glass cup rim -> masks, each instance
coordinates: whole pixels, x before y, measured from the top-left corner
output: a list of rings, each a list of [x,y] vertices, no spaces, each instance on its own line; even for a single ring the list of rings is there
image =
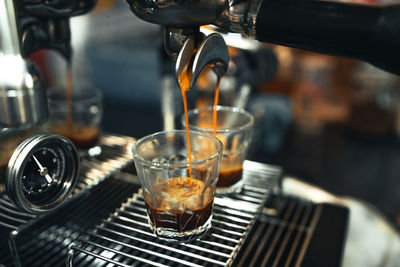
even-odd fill
[[[220,111],[226,111],[238,113],[245,116],[245,117],[249,119],[249,121],[245,124],[240,126],[224,129],[216,129],[215,132],[218,133],[226,133],[242,131],[252,127],[254,123],[254,116],[249,112],[244,109],[238,107],[217,105],[216,108],[217,108],[217,112]],[[191,114],[198,114],[203,111],[213,111],[214,107],[212,106],[206,106],[208,107],[198,108],[192,109],[188,111],[188,118],[189,118]],[[214,132],[212,128],[207,128],[199,127],[195,125],[192,125],[189,120],[189,128],[196,131],[200,131],[210,133]],[[186,127],[185,115],[184,113],[181,117],[181,122],[184,127]]]
[[[160,131],[143,137],[137,140],[132,146],[131,151],[134,159],[143,164],[149,165],[160,168],[189,168],[192,164],[192,166],[204,163],[205,162],[210,161],[214,159],[222,156],[223,148],[223,144],[219,139],[215,137],[210,134],[198,131],[189,130],[189,136],[192,134],[201,135],[211,139],[216,142],[218,147],[217,152],[208,157],[204,159],[193,161],[192,160],[191,165],[189,162],[183,163],[176,163],[172,164],[168,163],[153,162],[145,159],[137,153],[137,149],[139,145],[160,135],[174,134],[178,133],[179,134],[184,134],[186,137],[186,130],[171,130],[167,131]]]

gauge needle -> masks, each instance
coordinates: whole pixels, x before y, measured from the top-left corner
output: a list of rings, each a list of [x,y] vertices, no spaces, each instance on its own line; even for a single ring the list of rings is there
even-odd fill
[[[46,168],[42,166],[35,156],[33,155],[32,155],[35,161],[39,167],[40,169],[40,174],[43,176],[44,175],[48,183],[52,183],[53,180],[48,173]]]

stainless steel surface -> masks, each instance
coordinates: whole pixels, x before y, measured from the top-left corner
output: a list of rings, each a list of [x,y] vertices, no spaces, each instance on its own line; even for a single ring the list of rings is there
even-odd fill
[[[176,102],[174,97],[176,88],[175,83],[175,79],[173,75],[163,75],[161,82],[161,111],[163,119],[163,131],[170,131],[176,129],[175,124],[175,119],[176,115],[175,108]]]
[[[232,32],[247,33],[251,35],[255,33],[255,26],[256,16],[261,0],[244,0],[228,1],[220,0],[212,1],[200,0],[190,1],[186,0],[178,2],[170,0],[160,1],[152,1],[126,0],[130,6],[131,10],[140,18],[149,22],[172,27],[181,28],[213,24],[226,30]]]
[[[271,197],[273,190],[277,188],[282,169],[258,163],[246,161],[244,165],[244,186],[241,193],[228,196],[215,197],[212,226],[205,236],[186,245],[159,240],[149,229],[143,197],[140,193],[135,193],[119,208],[93,230],[88,232],[86,236],[80,238],[76,244],[72,245],[67,260],[68,266],[94,266],[102,264],[114,264],[120,266],[139,266],[146,264],[157,266],[173,266],[177,265],[192,266],[228,266],[232,265],[238,253],[242,247],[250,231],[262,209],[267,199]]]
[[[139,18],[152,23],[179,28],[191,27],[210,24],[214,22],[218,15],[220,10],[226,2],[224,1],[212,1],[204,0],[188,1],[186,0],[178,2],[172,0],[154,1],[148,1],[126,0],[132,10]]]
[[[218,77],[222,77],[228,69],[230,58],[228,50],[224,40],[221,35],[214,33],[205,38],[198,49],[195,56],[193,64],[192,77],[192,87],[194,84],[194,82],[206,66],[210,66],[217,75]]]
[[[37,0],[39,1],[17,0],[18,4],[18,12],[20,31],[21,52],[24,57],[28,57],[32,53],[40,49],[52,49],[58,51],[69,61],[72,55],[71,42],[71,37],[69,21],[70,17],[79,15],[89,12],[95,5],[98,0],[73,0],[53,1]]]
[[[260,7],[262,1],[260,0],[252,0],[249,6],[247,13],[246,22],[247,24],[245,28],[245,33],[251,37],[254,38],[256,38],[256,27],[257,17]]]
[[[29,60],[24,60],[21,56],[18,35],[18,29],[15,6],[12,0],[0,1],[0,98],[0,128],[29,128],[42,123],[47,119],[47,107],[44,86],[44,81],[38,69]]]
[[[230,59],[228,50],[223,38],[218,34],[214,33],[204,38],[197,49],[196,44],[196,37],[192,36],[187,39],[178,56],[176,66],[176,76],[179,85],[179,79],[185,71],[191,72],[189,91],[194,86],[200,74],[207,66],[211,67],[218,77],[222,77],[227,71]],[[188,68],[192,68],[189,71]]]
[[[188,31],[198,31],[199,26],[212,24],[219,27],[228,32],[243,33],[247,33],[250,37],[255,37],[256,16],[262,0],[238,0],[234,1],[218,0],[213,1],[201,0],[190,1],[186,0],[177,2],[171,0],[159,1],[154,1],[126,0],[130,7],[133,13],[143,20],[165,26],[164,42],[167,53],[172,59],[176,60],[179,51],[187,38],[194,35],[199,35],[195,33],[188,34]]]
[[[232,32],[241,33],[245,33],[252,37],[256,36],[255,28],[256,24],[256,19],[259,7],[262,1],[260,0],[236,0],[228,1],[227,6],[223,9],[221,13],[213,24],[227,31]]]
[[[200,31],[206,35],[208,35],[214,33],[219,33],[224,39],[226,44],[230,47],[248,51],[255,51],[261,49],[265,49],[265,46],[261,43],[255,39],[248,37],[244,35],[228,32],[218,27],[210,25],[206,26],[202,27],[201,26]]]
[[[0,2],[0,36],[2,37],[0,40],[0,51],[5,54],[19,54],[19,48],[18,31],[16,14],[14,5],[13,1],[8,0]]]
[[[179,54],[187,39],[190,37],[198,38],[200,41],[203,37],[201,33],[199,31],[199,27],[179,28],[169,27],[165,27],[164,30],[164,44],[165,50],[170,58],[175,61],[177,60]]]
[[[36,18],[27,16],[20,18],[21,30],[21,52],[24,57],[28,57],[35,52],[41,49],[49,49],[57,51],[67,60],[70,61],[72,57],[71,34],[69,22],[69,18],[59,18],[55,19],[51,18]]]
[[[51,1],[3,0],[0,4],[0,117],[0,128],[25,128],[31,128],[45,122],[48,117],[47,105],[45,91],[45,83],[39,71],[33,63],[23,58],[40,49],[53,49],[58,51],[69,60],[71,56],[71,39],[69,23],[69,17],[87,12],[95,6],[96,0],[85,1],[81,0]]]
[[[58,18],[63,17],[68,17],[80,15],[85,13],[91,10],[96,4],[98,0],[64,0],[60,1],[58,0],[54,1],[42,0],[16,0],[20,7],[22,11],[30,14],[35,16],[56,17]]]

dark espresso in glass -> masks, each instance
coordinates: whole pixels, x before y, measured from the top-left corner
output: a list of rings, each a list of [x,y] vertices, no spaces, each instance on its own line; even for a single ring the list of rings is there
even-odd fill
[[[232,169],[221,169],[219,173],[219,178],[217,183],[217,187],[227,187],[235,184],[239,181],[241,180],[243,172],[243,167],[238,167],[240,168]]]
[[[96,126],[79,126],[75,124],[73,125],[60,125],[54,131],[68,138],[75,144],[77,148],[83,149],[87,149],[93,147],[98,144],[100,137],[100,129]]]
[[[189,210],[181,212],[175,211],[169,211],[152,207],[149,203],[145,202],[148,213],[153,226],[158,227],[173,229],[179,232],[185,232],[196,229],[198,227],[205,224],[211,216],[213,204],[213,201],[210,201],[206,206],[195,210]]]
[[[204,192],[204,183],[201,181],[196,179],[179,177],[170,179],[157,185],[152,189],[156,192],[162,192],[158,196],[154,197],[149,200],[145,198],[145,202],[151,226],[159,231],[164,229],[169,231],[173,230],[180,233],[195,230],[205,225],[209,220],[212,214],[213,203],[213,199],[212,195],[208,193],[209,189]]]

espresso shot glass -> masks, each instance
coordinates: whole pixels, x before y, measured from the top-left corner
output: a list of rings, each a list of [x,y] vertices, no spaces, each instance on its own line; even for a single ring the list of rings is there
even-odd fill
[[[80,151],[96,151],[101,133],[101,125],[103,107],[102,104],[102,95],[100,90],[92,87],[78,87],[70,92],[64,88],[51,88],[47,95],[49,111],[49,120],[46,126],[47,131],[62,135],[70,139]]]
[[[191,161],[189,161],[188,139],[185,130],[168,131],[160,132],[142,138],[134,144],[132,150],[138,178],[143,192],[150,228],[159,238],[174,241],[179,241],[185,243],[200,237],[211,227],[212,214],[216,185],[218,179],[219,165],[222,154],[222,143],[216,138],[206,133],[194,132],[189,132]]]
[[[242,189],[242,185],[243,163],[246,157],[249,146],[252,136],[254,120],[253,115],[241,108],[225,106],[216,106],[216,122],[214,130],[214,107],[211,106],[199,109],[195,109],[188,111],[189,130],[198,131],[214,135],[223,143],[223,154],[220,165],[219,177],[216,192],[218,194],[226,194],[239,193]],[[182,126],[186,128],[186,123],[184,115],[181,118]]]

